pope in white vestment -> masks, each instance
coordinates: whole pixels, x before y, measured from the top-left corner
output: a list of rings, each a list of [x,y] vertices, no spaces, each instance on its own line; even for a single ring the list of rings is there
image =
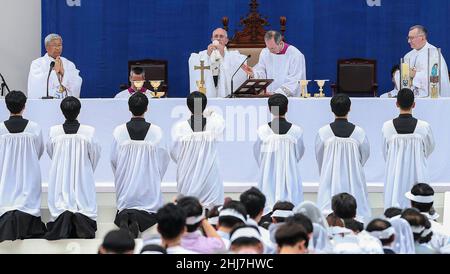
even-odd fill
[[[417,97],[429,97],[429,74],[428,69],[429,63],[428,53],[429,49],[436,49],[436,47],[428,43],[427,38],[427,30],[422,26],[412,26],[408,35],[408,42],[413,49],[405,55],[404,58],[405,62],[409,63],[409,67],[413,70],[411,77],[413,78],[412,85],[412,89]],[[441,52],[441,66],[440,70],[441,82],[441,92],[440,96],[445,97],[450,97],[450,84],[447,64]]]
[[[50,76],[48,84],[48,88],[49,96],[52,96],[56,98],[63,98],[69,96],[80,97],[82,79],[79,75],[79,71],[73,62],[61,56],[62,50],[62,39],[59,35],[51,34],[45,38],[45,45],[47,52],[44,56],[34,60],[31,64],[28,79],[28,89],[27,98],[36,99],[46,96],[47,92],[47,78],[50,72]],[[54,65],[53,69],[50,71],[50,66],[53,61]]]
[[[201,203],[205,208],[210,209],[217,205],[222,205],[224,201],[224,189],[219,167],[219,158],[217,148],[218,141],[223,135],[225,124],[224,118],[210,109],[206,109],[202,115],[198,115],[199,120],[196,119],[197,115],[192,115],[190,120],[180,122],[174,126],[172,133],[174,139],[174,143],[171,152],[171,157],[177,165],[177,188],[179,193],[185,196],[193,196],[198,198]],[[205,96],[199,92],[195,92],[188,95],[196,100],[198,95],[203,97],[203,110],[206,105]],[[201,125],[201,127],[196,126]]]
[[[225,30],[220,28],[213,31],[212,42],[207,49],[198,53],[192,53],[189,60],[190,92],[199,91],[196,82],[201,80],[201,74],[200,70],[195,70],[194,66],[200,66],[200,61],[204,60],[204,66],[209,66],[210,68],[204,71],[204,77],[207,97],[225,97],[231,94],[231,82],[233,74],[237,71],[236,75],[233,78],[233,92],[247,79],[246,74],[238,68],[246,58],[246,56],[241,54],[236,50],[229,50],[225,47],[228,42],[227,34]]]
[[[280,93],[290,97],[296,97],[300,96],[300,87],[299,80],[306,80],[306,65],[304,55],[295,47],[284,42],[280,33],[273,31],[268,31],[265,37],[266,47],[261,51],[258,64],[253,68],[246,66],[242,66],[243,70],[251,77],[258,79],[272,79],[275,81],[268,86],[267,92],[272,93]]]

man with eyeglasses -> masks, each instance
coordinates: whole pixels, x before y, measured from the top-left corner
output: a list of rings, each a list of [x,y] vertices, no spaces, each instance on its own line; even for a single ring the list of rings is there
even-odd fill
[[[239,67],[247,56],[240,54],[238,50],[229,51],[226,46],[228,42],[227,32],[221,28],[217,28],[212,32],[211,42],[206,49],[198,53],[192,53],[189,60],[190,92],[199,91],[196,82],[200,80],[201,76],[201,71],[193,69],[196,66],[200,66],[200,62],[204,60],[204,66],[209,67],[208,69],[204,70],[204,78],[207,97],[226,97],[231,94],[231,78],[233,78],[233,90],[236,90],[247,78],[245,73],[239,69]],[[236,76],[232,75],[237,71]]]
[[[44,56],[37,59],[32,62],[30,68],[28,80],[28,88],[27,97],[31,99],[37,99],[47,95],[47,78],[48,80],[48,95],[57,98],[63,98],[67,96],[73,96],[79,98],[82,84],[82,79],[79,75],[79,71],[76,67],[74,63],[61,56],[63,48],[62,36],[53,33],[46,36],[44,40],[45,48],[47,52]]]
[[[418,25],[410,27],[407,39],[412,49],[411,51],[404,56],[405,62],[409,62],[410,70],[410,77],[412,81],[412,89],[416,97],[428,97],[429,93],[428,60],[428,49],[436,49],[436,47],[428,43],[427,39],[428,37],[428,32],[424,26]],[[450,96],[450,87],[448,70],[446,62],[441,53],[441,67],[440,71],[441,81],[441,96],[445,97]]]
[[[135,67],[131,69],[129,79],[131,83],[131,85],[129,88],[122,91],[117,94],[116,94],[114,98],[127,98],[127,99],[132,95],[137,92],[140,92],[144,94],[148,97],[150,98],[151,96],[151,91],[147,89],[144,87],[145,79],[145,71],[140,67]]]

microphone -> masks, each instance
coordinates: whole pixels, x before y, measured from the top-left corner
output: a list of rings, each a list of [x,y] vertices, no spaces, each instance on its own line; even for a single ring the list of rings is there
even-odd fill
[[[2,74],[0,72],[0,77],[2,81],[1,88],[1,96],[4,96],[4,88],[6,88],[6,89],[9,94],[10,90]]]
[[[232,98],[234,94],[233,81],[233,79],[236,74],[244,63],[250,58],[251,58],[251,55],[249,54],[240,65],[238,68],[234,73],[231,78],[231,89],[230,98]]]
[[[55,98],[53,96],[49,96],[49,78],[51,74],[51,72],[55,65],[55,63],[53,60],[50,64],[49,72],[48,73],[46,91],[46,96],[42,97],[42,99],[51,99]]]

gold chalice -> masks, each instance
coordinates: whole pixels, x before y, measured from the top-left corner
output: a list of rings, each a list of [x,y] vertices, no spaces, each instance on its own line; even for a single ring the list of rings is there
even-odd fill
[[[328,80],[315,80],[317,84],[319,87],[319,94],[315,94],[314,96],[317,97],[325,97],[325,94],[323,92],[323,88],[325,84],[325,82],[330,81]]]

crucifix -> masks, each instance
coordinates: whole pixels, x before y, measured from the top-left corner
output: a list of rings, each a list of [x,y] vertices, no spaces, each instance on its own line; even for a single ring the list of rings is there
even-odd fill
[[[204,60],[200,60],[200,66],[194,66],[194,70],[200,70],[200,81],[196,81],[197,86],[199,91],[203,93],[204,94],[206,94],[206,89],[205,85],[204,72],[205,70],[209,70],[210,68],[210,66],[204,66]]]

